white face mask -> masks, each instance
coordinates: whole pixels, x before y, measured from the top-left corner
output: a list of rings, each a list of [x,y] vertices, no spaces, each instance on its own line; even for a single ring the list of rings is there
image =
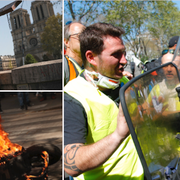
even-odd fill
[[[96,86],[98,86],[109,89],[114,89],[118,87],[120,83],[120,80],[118,80],[106,77],[106,76],[101,75],[101,74],[94,71],[92,71],[92,72],[85,69],[84,73],[85,71],[85,73],[91,80]]]

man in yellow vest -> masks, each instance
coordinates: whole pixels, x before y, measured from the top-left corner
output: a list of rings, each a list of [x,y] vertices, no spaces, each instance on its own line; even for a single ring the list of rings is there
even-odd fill
[[[97,23],[87,27],[80,35],[80,43],[81,55],[85,69],[79,76],[68,83],[64,89],[64,169],[68,174],[79,180],[130,180],[140,180],[144,179],[144,174],[142,166],[134,145],[131,135],[129,135],[129,129],[122,111],[121,106],[117,100],[119,96],[120,82],[124,80],[124,68],[127,62],[125,58],[125,48],[121,36],[124,32],[124,30],[107,23]]]
[[[168,65],[163,68],[164,77],[166,77],[161,82],[154,86],[148,98],[148,101],[150,105],[150,107],[153,107],[156,112],[154,113],[162,113],[165,115],[172,113],[175,113],[176,111],[180,111],[180,104],[178,96],[176,90],[175,90],[178,85],[179,87],[179,81],[175,67],[171,65]],[[162,64],[165,64],[172,61],[174,55],[168,52],[162,56]],[[180,56],[176,56],[173,62],[175,63],[178,69],[180,66]]]
[[[81,57],[80,51],[80,47],[79,36],[82,31],[85,27],[85,26],[78,22],[72,22],[66,25],[65,24],[64,33],[64,44],[66,49],[64,59],[64,85],[66,85],[68,81],[69,81],[77,77],[77,76],[82,69],[81,70],[83,63]]]

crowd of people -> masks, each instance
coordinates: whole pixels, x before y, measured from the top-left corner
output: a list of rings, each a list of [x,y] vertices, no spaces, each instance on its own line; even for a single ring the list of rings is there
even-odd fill
[[[139,180],[144,179],[144,173],[143,168],[135,147],[121,106],[121,102],[117,101],[119,95],[119,91],[122,85],[120,80],[125,76],[130,80],[134,77],[128,72],[124,71],[127,63],[126,56],[126,49],[123,42],[122,37],[124,30],[107,23],[96,23],[86,27],[78,22],[71,22],[65,25],[64,32],[64,43],[65,47],[64,66],[64,142],[64,170],[69,175],[68,179],[86,180],[87,179],[101,179],[105,180],[112,179],[130,179]],[[162,56],[158,59],[159,65],[172,61],[174,53],[179,37],[175,36],[169,40],[169,48],[162,52]],[[174,83],[174,77],[179,82],[176,76],[176,71],[173,65],[169,65],[163,68],[164,77],[163,86]],[[180,59],[176,58],[174,62],[179,67]],[[158,87],[155,86],[151,88],[152,92]],[[177,106],[180,107],[179,103]]]

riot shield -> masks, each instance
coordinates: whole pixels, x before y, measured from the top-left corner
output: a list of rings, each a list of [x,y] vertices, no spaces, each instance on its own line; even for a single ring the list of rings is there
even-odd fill
[[[164,180],[166,179],[173,180],[180,179],[180,81],[179,70],[180,58],[179,48],[180,43],[178,42],[172,61],[138,76],[122,87],[119,94],[122,107],[128,126],[143,167],[144,168],[145,178],[149,180],[156,179]]]

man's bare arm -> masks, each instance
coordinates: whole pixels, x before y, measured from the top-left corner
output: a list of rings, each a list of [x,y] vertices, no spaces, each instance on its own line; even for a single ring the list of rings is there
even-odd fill
[[[120,140],[116,139],[114,135],[115,134],[112,134],[95,143],[90,145],[78,144],[72,144],[65,146],[64,151],[64,168],[67,173],[72,176],[77,176],[82,173],[89,170],[97,167],[104,163],[112,154],[117,148],[119,146],[120,142]]]
[[[129,130],[123,114],[120,106],[120,111],[117,118],[117,127],[115,131],[111,134],[109,135],[97,142],[89,145],[85,145],[81,143],[71,144],[65,146],[64,151],[64,168],[67,173],[72,176],[77,176],[84,172],[95,168],[103,164],[113,153],[123,141],[127,136],[129,134]]]
[[[76,154],[78,149],[82,146],[84,145],[82,144],[69,144],[71,145],[66,145],[64,149],[64,168],[67,168],[65,169],[74,171],[78,172],[81,172],[81,170],[77,168],[75,161]]]

